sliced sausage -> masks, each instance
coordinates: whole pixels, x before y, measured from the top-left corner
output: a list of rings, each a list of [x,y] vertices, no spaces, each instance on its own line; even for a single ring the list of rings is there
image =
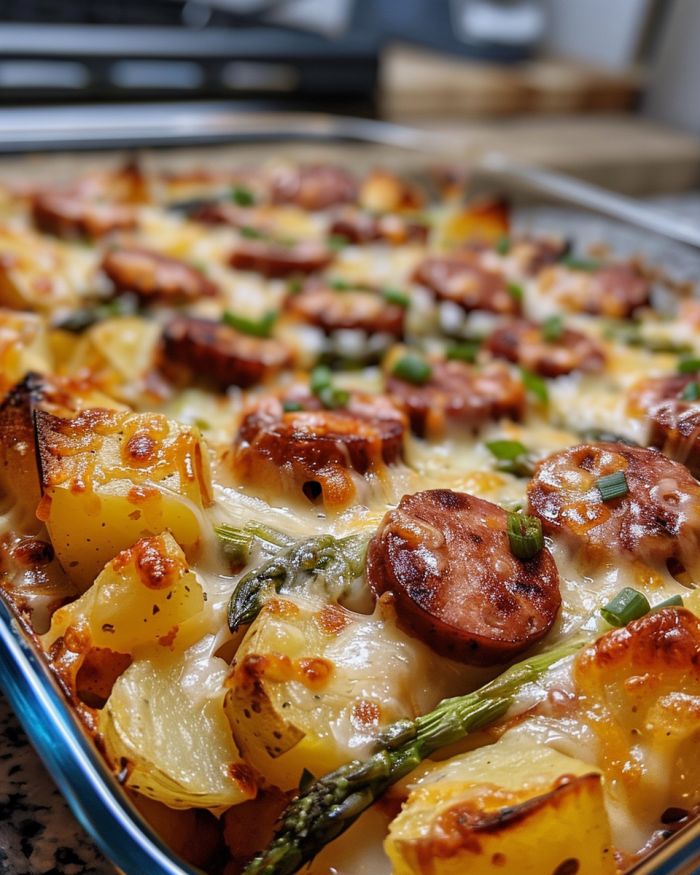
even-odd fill
[[[700,485],[684,466],[667,458],[656,450],[611,443],[598,442],[573,447],[549,456],[539,463],[528,489],[530,511],[541,518],[545,531],[562,537],[573,550],[594,562],[617,561],[622,556],[660,566],[673,559],[689,570],[700,566]],[[600,477],[624,471],[629,492],[605,502],[597,485]]]
[[[397,304],[387,302],[378,292],[361,289],[337,291],[320,282],[311,280],[300,293],[290,297],[287,302],[287,308],[290,313],[307,323],[319,326],[327,333],[345,329],[354,329],[363,331],[369,334],[386,333],[399,338],[403,337],[405,308]]]
[[[252,227],[260,231],[264,230],[259,221],[256,222],[253,218],[255,214],[251,212],[251,208],[243,207],[227,201],[211,201],[198,204],[189,212],[189,218],[202,224],[215,225],[223,225],[239,229]]]
[[[443,256],[430,256],[419,265],[414,273],[413,280],[430,290],[439,301],[448,301],[456,304],[466,311],[480,310],[509,315],[517,315],[520,310],[520,303],[517,298],[509,292],[507,283],[503,275],[484,267],[481,263],[479,253],[466,251],[460,253]]]
[[[92,201],[77,194],[54,192],[45,192],[36,196],[32,203],[32,218],[35,225],[40,231],[67,239],[97,239],[117,230],[133,230],[137,224],[133,208],[123,204]]]
[[[266,380],[291,363],[292,357],[286,346],[279,340],[246,335],[225,324],[212,320],[182,315],[177,315],[165,326],[162,337],[163,354],[166,364],[178,366],[190,376],[200,377],[214,384],[223,391],[229,386],[250,387]]]
[[[429,233],[429,226],[423,222],[396,214],[378,215],[349,208],[336,215],[329,228],[331,234],[343,237],[354,244],[363,244],[380,241],[396,245],[412,242],[425,243]]]
[[[342,168],[326,164],[276,168],[272,175],[271,198],[275,204],[293,204],[309,211],[323,210],[336,205],[354,201],[357,195],[357,184],[355,178],[348,172]]]
[[[650,295],[649,282],[633,264],[614,264],[595,270],[583,270],[560,266],[554,266],[546,269],[539,275],[539,286],[542,293],[551,297],[560,305],[574,312],[581,312],[615,318],[627,318],[649,303]]]
[[[267,277],[283,277],[295,274],[306,274],[322,270],[332,262],[334,256],[332,251],[322,244],[314,241],[306,241],[287,246],[281,243],[267,240],[246,240],[240,242],[231,254],[229,260],[230,265],[236,269],[257,272]]]
[[[219,289],[202,272],[182,261],[144,248],[130,247],[111,250],[105,254],[101,265],[104,272],[109,278],[118,292],[132,292],[144,301],[157,300],[172,303],[183,303],[217,295]]]
[[[487,347],[494,356],[506,359],[545,377],[556,377],[568,374],[577,370],[588,372],[600,371],[604,367],[605,357],[602,348],[592,338],[581,332],[565,327],[554,340],[548,340],[543,333],[542,326],[523,320],[515,320],[493,331],[487,342]]]
[[[522,271],[528,275],[533,276],[539,273],[542,269],[559,261],[570,251],[570,242],[564,238],[550,237],[518,237],[512,243],[508,253],[517,263]]]
[[[632,390],[628,406],[631,413],[645,415],[649,422],[648,444],[659,449],[667,456],[686,465],[696,478],[700,478],[700,399],[692,397],[700,393],[700,380],[697,374],[675,374],[662,377],[646,379]]]
[[[471,664],[490,665],[507,661],[542,638],[553,627],[561,602],[558,572],[553,558],[545,547],[530,560],[521,560],[511,552],[507,530],[507,513],[501,507],[471,495],[438,489],[403,497],[397,508],[386,515],[368,549],[367,568],[368,583],[377,596],[391,592],[400,625],[442,655]]]
[[[461,361],[438,361],[432,363],[432,372],[429,380],[421,385],[414,384],[393,375],[388,378],[387,391],[407,411],[413,432],[421,437],[436,439],[443,436],[448,426],[452,424],[461,429],[477,432],[487,422],[507,418],[518,420],[522,418],[525,406],[525,393],[522,383],[501,363],[493,363],[479,370]]]
[[[270,397],[256,404],[244,414],[234,448],[234,467],[241,481],[269,493],[305,497],[312,500],[322,499],[327,507],[342,507],[356,498],[354,475],[381,474],[383,467],[402,461],[406,419],[385,397],[353,393],[348,404],[342,409],[325,410],[314,396],[296,393],[285,398]],[[284,401],[291,401],[302,410],[285,410]]]

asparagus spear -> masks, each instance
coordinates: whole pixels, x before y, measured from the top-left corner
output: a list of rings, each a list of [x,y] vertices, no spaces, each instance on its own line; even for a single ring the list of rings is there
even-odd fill
[[[247,557],[252,538],[256,536],[281,548],[280,552],[241,578],[230,600],[228,612],[229,629],[233,632],[243,625],[251,623],[261,610],[266,593],[273,589],[278,592],[284,586],[299,586],[310,577],[323,573],[328,585],[333,588],[332,595],[339,596],[349,581],[362,573],[367,540],[364,536],[354,535],[338,539],[330,535],[322,535],[296,542],[277,532],[265,530],[262,534],[258,527],[237,530],[227,527],[225,534],[221,531],[223,527],[219,526],[216,531],[228,551],[241,551],[234,554]]]
[[[473,693],[444,700],[432,711],[412,721],[404,720],[392,725],[379,739],[377,751],[366,761],[355,760],[310,783],[288,807],[282,815],[278,832],[268,847],[255,856],[244,870],[243,875],[293,875],[328,843],[345,831],[390,786],[413,770],[430,754],[501,718],[511,705],[515,694],[527,683],[537,680],[550,666],[580,649],[588,639],[578,638],[553,649],[528,658],[514,665],[494,680]]]

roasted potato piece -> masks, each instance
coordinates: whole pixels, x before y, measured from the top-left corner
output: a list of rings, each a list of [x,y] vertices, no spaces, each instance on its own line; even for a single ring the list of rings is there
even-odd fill
[[[624,851],[636,852],[648,839],[648,825],[662,826],[662,815],[668,809],[689,810],[700,804],[700,763],[697,756],[700,709],[700,621],[696,615],[682,608],[668,608],[647,615],[623,628],[611,631],[585,649],[575,661],[574,678],[584,717],[598,739],[600,764],[606,779],[606,795],[613,811],[624,817],[624,826],[615,837]],[[631,824],[641,824],[636,830]]]
[[[30,372],[49,372],[51,358],[44,325],[40,317],[35,314],[4,309],[0,309],[0,394],[4,394],[10,387],[22,379]]]
[[[143,536],[169,530],[191,559],[200,547],[200,511],[212,501],[207,449],[197,428],[183,426],[157,413],[142,414],[95,408],[82,411],[74,419],[63,419],[41,411],[35,414],[36,432],[43,497],[38,514],[46,523],[57,557],[73,580],[85,589],[109,560]]]
[[[400,814],[393,821],[384,847],[392,862],[394,875],[421,875],[429,870],[432,875],[491,875],[495,870],[506,875],[546,875],[575,872],[580,875],[613,875],[616,871],[600,776],[595,768],[528,739],[516,731],[507,734],[498,742],[441,763],[413,788]]]
[[[80,633],[70,637],[88,648],[107,648],[120,653],[135,655],[145,647],[160,646],[182,650],[191,644],[206,631],[203,625],[205,601],[203,591],[194,574],[189,571],[183,552],[169,532],[156,536],[142,538],[131,547],[124,550],[108,563],[90,588],[78,599],[54,613],[49,633],[41,641],[48,650],[59,637],[65,637],[71,628]]]
[[[439,243],[446,248],[455,248],[469,244],[489,245],[495,243],[508,234],[510,225],[509,204],[500,198],[485,197],[474,201],[446,218],[439,230]]]
[[[208,808],[217,813],[255,796],[258,788],[252,771],[240,758],[223,706],[228,665],[220,658],[192,657],[186,660],[182,655],[165,652],[134,662],[118,679],[104,708],[99,714],[98,728],[103,738],[107,759],[118,772],[126,768],[125,787],[175,808]]]
[[[250,628],[237,653],[231,678],[227,709],[237,741],[245,757],[270,782],[286,790],[297,786],[303,768],[320,775],[368,749],[380,727],[400,718],[415,716],[421,689],[431,689],[424,647],[404,637],[389,620],[352,613],[339,606],[271,598]]]

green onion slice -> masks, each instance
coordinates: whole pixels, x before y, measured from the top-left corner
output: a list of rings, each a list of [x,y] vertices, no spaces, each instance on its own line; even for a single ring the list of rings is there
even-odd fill
[[[254,537],[253,533],[222,523],[214,527],[215,533],[221,544],[225,556],[233,563],[239,565],[244,565],[248,562],[250,548]]]
[[[606,605],[600,611],[603,618],[612,626],[619,628],[647,614],[651,609],[648,600],[643,594],[631,587],[625,587]]]
[[[322,388],[317,394],[325,409],[337,409],[347,406],[350,399],[350,395],[349,391],[335,387],[331,385]]]
[[[670,597],[652,606],[651,611],[654,612],[670,607],[684,607],[683,597],[678,594]]]
[[[239,206],[251,206],[255,204],[255,198],[252,192],[248,189],[242,186],[234,186],[231,191],[230,196],[232,201]]]
[[[327,241],[328,248],[335,252],[339,251],[346,247],[350,242],[346,236],[342,235],[330,235]]]
[[[508,254],[510,250],[511,246],[511,239],[506,235],[502,235],[496,242],[494,247],[496,252],[500,255],[504,256]]]
[[[569,256],[562,259],[561,264],[573,270],[593,272],[601,268],[601,263],[594,259],[573,256]]]
[[[678,398],[685,401],[695,401],[700,400],[700,384],[698,381],[694,381],[687,384],[681,392],[679,393]]]
[[[519,303],[523,301],[524,297],[524,292],[523,287],[519,284],[512,282],[508,282],[506,286],[507,292],[513,299]]]
[[[545,320],[541,326],[542,337],[546,342],[551,343],[561,340],[564,330],[564,323],[562,317],[558,315],[553,315]]]
[[[486,447],[494,456],[497,460],[509,461],[527,453],[527,449],[521,442],[514,440],[500,439],[487,442]]]
[[[604,502],[610,501],[627,495],[629,491],[628,483],[624,471],[616,471],[616,472],[600,477],[595,484]]]
[[[471,339],[451,344],[446,348],[445,355],[448,360],[457,360],[472,363],[476,361],[481,344],[481,340]]]
[[[511,551],[518,559],[527,560],[534,558],[544,547],[544,540],[540,518],[513,512],[507,512],[507,533]]]
[[[682,374],[689,373],[695,373],[700,371],[700,357],[682,357],[678,363],[678,372]]]
[[[260,319],[253,319],[238,315],[230,311],[224,311],[221,318],[225,324],[245,334],[263,338],[269,337],[278,316],[277,311],[269,311],[263,315]]]
[[[528,393],[534,397],[543,404],[547,404],[549,400],[549,392],[545,380],[538,375],[526,369],[521,368],[521,378],[524,386]]]
[[[398,289],[388,288],[381,289],[382,296],[387,303],[394,304],[407,309],[410,306],[411,300],[408,294]]]
[[[242,226],[239,230],[240,235],[245,238],[252,239],[262,239],[266,237],[266,234],[260,230],[255,228],[251,226]]]
[[[285,400],[282,406],[284,412],[298,412],[303,410],[303,406],[300,402],[293,400]]]
[[[425,384],[430,378],[432,374],[432,367],[425,359],[417,355],[411,353],[407,353],[396,361],[393,366],[392,371],[394,375],[409,382],[419,385]]]

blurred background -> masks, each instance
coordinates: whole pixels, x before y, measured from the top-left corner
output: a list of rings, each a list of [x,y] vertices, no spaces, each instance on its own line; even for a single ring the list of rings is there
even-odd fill
[[[121,125],[126,142],[134,118],[168,119],[187,106],[190,133],[207,138],[213,112],[303,110],[362,116],[462,134],[470,147],[503,148],[523,159],[557,167],[630,193],[677,190],[700,184],[700,3],[695,0],[301,0],[1,0],[0,11],[0,147],[6,151],[23,142],[16,131],[23,126],[40,142],[43,120],[90,118],[88,107],[102,106],[93,119]]]

